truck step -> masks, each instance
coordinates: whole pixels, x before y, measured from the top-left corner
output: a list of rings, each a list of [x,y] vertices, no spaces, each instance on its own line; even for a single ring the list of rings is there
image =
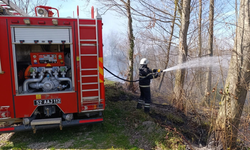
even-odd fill
[[[62,118],[51,118],[49,119],[38,119],[31,121],[31,126],[42,125],[57,124],[61,124],[62,122]]]

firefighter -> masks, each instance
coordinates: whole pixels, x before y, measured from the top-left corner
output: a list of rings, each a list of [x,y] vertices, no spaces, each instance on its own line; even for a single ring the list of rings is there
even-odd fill
[[[161,72],[163,72],[159,69],[149,69],[147,66],[147,65],[149,62],[150,61],[145,58],[144,58],[140,60],[139,77],[139,85],[141,94],[137,105],[137,109],[142,109],[142,105],[145,101],[144,111],[145,113],[149,113],[150,109],[151,100],[150,87],[150,79],[153,79],[159,77]]]

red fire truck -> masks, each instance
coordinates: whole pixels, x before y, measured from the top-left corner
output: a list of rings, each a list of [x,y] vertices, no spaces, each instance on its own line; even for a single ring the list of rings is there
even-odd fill
[[[103,113],[105,106],[105,98],[103,66],[102,20],[96,9],[95,13],[92,7],[91,19],[79,19],[79,7],[77,7],[77,18],[59,18],[59,12],[57,17],[53,17],[52,7],[42,6],[35,7],[37,17],[21,16],[1,15],[0,18],[0,112],[0,133],[9,132],[14,132],[27,130],[31,130],[35,133],[37,129],[57,127],[61,129],[66,126],[78,125],[81,124],[103,122]]]

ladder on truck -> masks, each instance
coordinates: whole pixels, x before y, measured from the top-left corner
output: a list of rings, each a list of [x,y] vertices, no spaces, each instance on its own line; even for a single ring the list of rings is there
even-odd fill
[[[98,37],[99,39],[98,30],[98,19],[102,18],[101,17],[96,8],[95,14],[95,18],[94,15],[93,11],[92,13],[92,19],[94,19],[95,23],[96,24],[81,24],[79,18],[79,7],[77,7],[77,23],[78,31],[79,55],[80,73],[80,78],[81,102],[82,102],[85,100],[94,100],[98,99],[100,105],[101,98],[100,97],[100,77],[99,72],[100,74],[99,67],[99,42]],[[95,34],[95,39],[81,39],[81,34],[80,29],[82,27],[90,27],[95,28],[96,36]],[[84,62],[84,57],[92,57],[96,58],[97,64],[98,65],[93,68],[84,68],[81,63],[83,60]],[[83,48],[87,46],[96,47],[96,53],[92,53],[84,54],[81,49],[82,48]],[[92,91],[96,91],[98,92],[98,96],[86,96],[82,93],[85,92],[90,92]],[[89,78],[89,77],[93,78],[93,77],[97,79],[96,82],[84,82],[83,83],[82,78]],[[97,74],[93,75],[82,75],[83,70],[84,71],[97,71]],[[83,89],[82,86],[84,85],[97,85],[98,88],[90,89]],[[84,44],[82,43],[83,41],[84,43]]]
[[[9,0],[0,0],[0,16],[1,14],[4,15],[15,15],[26,16],[30,16],[26,13],[15,4]]]

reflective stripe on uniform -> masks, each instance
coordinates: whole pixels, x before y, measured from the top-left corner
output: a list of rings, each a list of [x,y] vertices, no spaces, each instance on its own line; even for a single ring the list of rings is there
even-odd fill
[[[154,80],[155,76],[155,73],[151,73]]]
[[[154,80],[155,77],[155,74],[152,75]]]
[[[149,73],[148,75],[144,76],[138,76],[141,78],[145,78],[151,75],[154,75],[154,73]]]
[[[141,87],[150,87],[150,85],[138,85]]]
[[[139,101],[137,102],[141,104],[145,102],[143,100],[139,100]]]
[[[150,103],[145,103],[145,106],[143,107],[150,107]]]
[[[138,76],[141,78],[146,78],[148,76]]]

